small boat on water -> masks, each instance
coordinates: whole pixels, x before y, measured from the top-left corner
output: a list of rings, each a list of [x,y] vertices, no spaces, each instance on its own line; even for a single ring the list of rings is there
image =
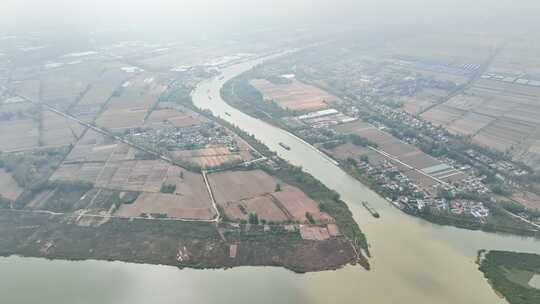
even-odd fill
[[[378,218],[380,217],[380,214],[372,207],[371,206],[367,201],[363,201],[362,204],[370,213],[373,217]]]
[[[281,142],[279,142],[279,145],[283,148],[287,150],[291,150],[290,146],[287,145]]]

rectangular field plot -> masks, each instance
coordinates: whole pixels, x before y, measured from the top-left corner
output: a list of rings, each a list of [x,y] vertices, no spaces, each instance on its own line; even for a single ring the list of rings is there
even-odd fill
[[[281,182],[277,179],[260,170],[253,170],[249,171],[228,171],[210,174],[209,179],[217,202],[224,210],[227,216],[233,219],[247,219],[249,213],[255,213],[261,219],[274,222],[282,222],[288,220],[302,222],[307,222],[306,213],[311,214],[314,220],[318,222],[333,222],[332,218],[319,210],[318,204],[299,189],[288,185]],[[279,184],[279,189],[275,186]]]
[[[447,128],[450,133],[467,135],[471,135],[475,134],[480,130],[488,125],[494,121],[495,121],[495,118],[470,112],[463,116],[463,117],[452,122]]]
[[[133,160],[135,156],[135,149],[125,144],[117,142],[103,135],[92,130],[88,130],[75,146],[65,159],[65,163],[88,162],[103,162],[110,161]]]
[[[522,161],[533,168],[540,168],[540,155],[534,151],[537,140],[537,135],[540,129],[540,105],[538,101],[540,97],[540,88],[513,82],[508,82],[489,79],[480,79],[470,88],[460,95],[455,96],[445,103],[434,108],[422,114],[423,118],[435,124],[445,126],[450,133],[471,136],[474,143],[503,152],[510,151],[515,160]]]
[[[127,77],[126,73],[118,69],[111,69],[104,72],[101,76],[96,82],[92,83],[87,91],[78,103],[78,105],[101,105],[105,103],[113,94],[116,89],[125,81]]]
[[[330,235],[329,231],[326,227],[310,226],[301,226],[300,228],[300,232],[302,239],[309,240],[315,240],[319,241],[329,239]]]
[[[145,117],[152,106],[157,102],[160,95],[165,89],[165,86],[157,83],[152,74],[147,73],[139,75],[135,78],[125,82],[122,86],[122,89],[117,92],[109,102],[106,109],[96,120],[96,124],[103,127],[115,130],[121,130],[131,128],[139,127],[143,125]]]
[[[178,128],[187,127],[198,125],[209,121],[201,115],[187,109],[179,108],[175,109],[160,109],[153,111],[145,122],[145,127],[159,126],[166,122],[167,122]]]
[[[201,198],[205,197],[206,189],[201,175],[189,172],[181,168],[166,163],[160,160],[137,160],[132,161],[91,162],[73,163],[63,163],[54,173],[51,177],[51,181],[59,181],[72,182],[81,181],[93,183],[96,187],[126,191],[160,192],[161,186],[166,182],[170,184],[176,184],[176,193],[188,196],[194,196],[197,198]]]
[[[438,182],[432,178],[416,171],[414,170],[408,170],[403,172],[407,177],[417,185],[424,189],[428,191],[432,190],[432,186],[438,185]]]
[[[248,220],[248,214],[256,214],[260,220],[265,220],[268,222],[284,222],[289,219],[285,213],[276,205],[273,198],[269,195],[265,195],[235,202],[228,202],[222,205],[223,208],[227,217],[233,220]]]
[[[39,136],[39,131],[37,122],[32,119],[16,119],[18,120],[0,121],[0,151],[14,151],[30,149],[38,146]],[[17,130],[17,132],[13,132],[13,130]]]
[[[479,144],[496,149],[500,151],[504,151],[518,145],[527,138],[530,134],[534,132],[535,127],[528,124],[504,119],[501,119],[482,129],[477,135],[473,137],[473,141]]]
[[[252,159],[251,155],[248,153],[232,152],[226,147],[221,147],[207,148],[201,149],[187,150],[177,151],[173,152],[173,155],[178,158],[184,160],[197,164],[204,168],[209,168],[219,166],[226,163],[238,161],[248,161]]]
[[[525,191],[523,192],[515,193],[512,197],[515,201],[524,206],[530,209],[540,210],[540,195],[530,192]]]
[[[41,139],[44,146],[61,146],[70,144],[76,141],[77,138],[81,135],[84,130],[84,127],[78,123],[50,111],[43,111],[42,116],[42,130]]]
[[[219,203],[234,202],[263,195],[274,192],[276,188],[276,185],[280,183],[278,179],[268,174],[261,170],[253,170],[249,171],[227,171],[210,174],[208,177],[214,193],[217,202]]]
[[[209,200],[204,201],[192,200],[181,195],[160,193],[141,193],[133,203],[129,204],[122,204],[119,209],[115,212],[115,216],[130,217],[138,217],[144,215],[154,217],[158,217],[166,215],[169,218],[196,219],[203,220],[209,220],[216,216]]]
[[[449,124],[456,120],[460,119],[466,112],[466,111],[444,105],[439,105],[422,114],[421,113],[422,118],[430,122],[435,125],[442,125],[444,126]]]
[[[3,169],[0,169],[0,195],[5,198],[13,201],[17,199],[17,198],[23,191],[23,190],[17,183],[13,178],[11,174],[7,172]]]
[[[368,123],[364,122],[360,120],[357,120],[357,121],[349,123],[341,124],[334,127],[335,130],[340,133],[348,134],[352,134],[368,129],[373,129],[374,127]]]
[[[100,80],[112,84],[111,79],[100,79],[105,75],[107,70],[112,69],[119,71],[116,63],[99,63],[90,61],[72,65],[64,65],[60,68],[46,71],[40,75],[41,82],[40,85],[40,99],[60,109],[64,110],[68,109],[73,105],[80,101],[88,91],[92,89],[92,85],[99,82]]]
[[[320,211],[316,202],[310,198],[298,188],[287,186],[280,191],[272,193],[272,195],[279,203],[289,216],[291,216],[295,221],[307,222],[306,213],[310,213],[314,220],[318,222],[327,222],[332,221],[332,218],[325,213]]]
[[[401,161],[411,166],[416,168],[423,169],[428,167],[435,166],[440,164],[442,163],[438,160],[428,155],[421,151],[418,150],[413,152],[402,155],[399,158]]]
[[[274,84],[269,81],[261,79],[251,80],[251,84],[261,92],[265,100],[273,100],[284,109],[299,110],[307,110],[311,111],[325,108],[327,107],[327,103],[338,99],[338,98],[316,87],[302,83],[296,80],[292,80],[292,82],[288,84]]]

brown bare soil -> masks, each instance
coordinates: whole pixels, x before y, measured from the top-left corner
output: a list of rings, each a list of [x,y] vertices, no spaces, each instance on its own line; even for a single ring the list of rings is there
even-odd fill
[[[338,132],[346,134],[351,134],[362,131],[366,129],[371,129],[374,127],[368,123],[364,122],[360,120],[357,120],[357,121],[349,123],[341,124],[334,127],[334,129]]]
[[[415,115],[429,107],[433,105],[434,103],[430,100],[423,99],[417,98],[411,98],[404,102],[403,106],[403,110],[408,113],[414,115]]]
[[[31,119],[19,119],[21,120],[3,121],[0,122],[0,151],[13,151],[29,149],[36,147],[38,145],[39,133],[37,123]],[[17,130],[17,132],[13,132],[13,130]]]
[[[515,193],[512,197],[513,199],[527,208],[532,209],[540,210],[540,195],[535,194],[535,193],[525,191],[523,192]]]
[[[103,73],[99,79],[99,80],[92,84],[90,88],[79,102],[78,105],[101,105],[105,103],[112,95],[115,89],[119,86],[125,81],[127,76],[124,72],[119,69],[110,69]]]
[[[341,234],[341,233],[337,225],[335,224],[328,224],[327,227],[329,233],[332,237],[336,236],[340,236]]]
[[[434,180],[433,179],[413,170],[407,170],[402,172],[416,184],[423,188],[432,193],[435,193],[432,188],[432,186],[439,184]]]
[[[76,141],[77,138],[81,135],[85,128],[79,124],[72,121],[53,112],[49,111],[43,111],[42,116],[43,122],[42,133],[41,138],[45,146],[61,146],[70,144]]]
[[[272,195],[295,221],[305,222],[307,221],[306,214],[308,212],[312,215],[314,220],[318,222],[329,222],[334,220],[328,215],[320,211],[316,202],[310,198],[303,192],[297,188],[289,186],[286,186],[280,191],[272,193]]]
[[[129,160],[129,161],[87,162],[65,163],[60,166],[51,177],[51,181],[66,181],[70,182],[79,181],[84,181],[92,183],[97,187],[127,191],[159,192],[162,184],[166,181],[177,183],[177,193],[184,194],[179,189],[183,189],[187,193],[198,193],[201,189],[205,189],[201,175],[189,172],[180,167],[172,165],[160,160]],[[184,177],[179,177],[181,171],[183,171]]]
[[[451,133],[472,136],[474,143],[504,152],[510,151],[515,160],[522,161],[536,169],[540,168],[540,155],[535,150],[538,139],[540,108],[538,101],[540,97],[540,88],[531,86],[486,79],[480,79],[473,84],[475,85],[464,93],[454,97],[445,103],[434,108],[422,114],[422,117],[437,125],[445,126]]]
[[[265,100],[273,100],[284,109],[299,110],[307,110],[311,111],[326,108],[328,103],[338,98],[316,87],[302,83],[298,81],[294,80],[289,84],[274,84],[266,80],[260,79],[250,81],[250,83],[255,87],[262,92]]]
[[[176,127],[187,127],[191,126],[198,125],[207,121],[207,119],[200,115],[194,112],[184,108],[178,108],[181,110],[173,109],[160,109],[153,111],[144,124],[147,126],[160,125],[166,122],[171,124]]]
[[[347,143],[338,146],[333,149],[329,150],[323,148],[324,151],[333,157],[340,160],[345,160],[349,158],[355,159],[357,161],[361,161],[361,156],[367,156],[370,164],[374,166],[378,166],[382,163],[387,161],[386,157],[368,148],[357,146],[351,143]]]
[[[448,95],[448,92],[446,90],[438,89],[432,88],[434,89],[425,89],[419,92],[413,97],[404,97],[398,100],[403,102],[403,110],[411,114],[415,115],[422,111],[431,106],[439,99],[444,97]]]
[[[256,214],[260,220],[264,220],[275,223],[284,222],[289,219],[285,213],[276,205],[273,198],[268,195],[266,195],[244,200],[237,202],[229,202],[222,205],[225,212],[228,218],[234,220],[247,220],[249,213]],[[242,205],[245,209],[246,213],[243,213],[239,206]]]
[[[330,238],[330,234],[327,228],[325,227],[314,226],[302,225],[300,228],[300,232],[302,239],[307,240],[316,240],[320,241],[329,239]]]
[[[444,176],[437,177],[440,179],[448,183],[458,183],[464,180],[467,176],[465,173],[461,172],[452,172],[452,174],[446,177]]]
[[[512,147],[519,147],[521,143],[525,141],[535,130],[537,126],[520,121],[516,121],[503,118],[494,122],[480,131],[473,139],[476,142],[482,145],[497,149],[504,152]]]
[[[109,129],[118,130],[142,126],[145,117],[150,109],[157,101],[160,95],[165,89],[163,86],[158,84],[153,80],[154,76],[148,73],[144,73],[128,81],[122,85],[123,89],[121,95],[113,97],[109,102],[108,106],[104,113],[96,120],[96,124]]]
[[[191,198],[183,195],[159,193],[143,193],[138,196],[136,201],[130,204],[123,204],[114,214],[118,216],[129,217],[138,217],[142,214],[165,214],[170,218],[195,219],[209,220],[216,216],[208,197],[205,201],[198,200],[194,200]]]
[[[413,152],[405,154],[399,156],[399,159],[405,163],[416,168],[422,169],[433,166],[441,164],[442,163],[438,160],[426,154],[421,151],[418,150]]]
[[[475,134],[495,120],[494,118],[487,116],[470,112],[467,113],[461,118],[454,121],[449,125],[447,127],[449,132],[456,134],[460,134],[468,136]]]
[[[11,174],[7,172],[3,169],[0,169],[0,195],[8,199],[13,201],[17,199],[17,198],[23,191],[23,190],[17,183],[13,178]]]
[[[234,202],[263,195],[274,192],[276,185],[281,182],[274,177],[269,175],[261,170],[251,170],[249,171],[227,171],[210,174],[208,177],[214,193],[216,201],[219,203]]]
[[[65,163],[86,162],[99,162],[114,161],[133,160],[135,155],[135,149],[130,147],[125,144],[118,142],[116,142],[92,130],[88,130],[82,138],[78,142],[66,158]]]
[[[65,65],[60,68],[46,71],[40,75],[41,82],[40,93],[41,99],[61,109],[66,109],[81,97],[82,93],[86,91],[93,84],[99,82],[103,76],[105,71],[112,69],[119,71],[118,65],[111,63],[96,63],[94,64],[83,64]]]
[[[422,118],[430,122],[435,125],[440,125],[444,126],[449,124],[462,117],[465,113],[465,111],[455,108],[447,106],[443,104],[435,107],[426,112],[420,115]]]
[[[223,146],[217,146],[215,147],[207,148],[190,150],[186,150],[176,151],[172,154],[177,158],[198,164],[202,167],[209,168],[219,166],[225,163],[236,161],[248,161],[252,159],[250,153],[241,155],[240,152],[231,152],[227,147]]]

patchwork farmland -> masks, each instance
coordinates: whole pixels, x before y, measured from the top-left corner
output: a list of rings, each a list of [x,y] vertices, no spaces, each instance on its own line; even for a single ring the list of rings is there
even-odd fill
[[[316,87],[302,83],[296,80],[292,80],[291,83],[285,84],[275,84],[267,80],[259,79],[251,80],[251,84],[260,91],[261,91],[265,100],[270,100],[275,102],[284,109],[304,111],[312,111],[327,108],[328,103],[336,100],[338,98]]]
[[[268,174],[261,170],[252,170],[248,171],[229,171],[214,173],[209,176],[209,180],[217,202],[219,206],[224,209],[227,216],[233,219],[246,220],[249,214],[257,214],[259,219],[274,223],[279,222],[294,222],[307,223],[306,214],[310,214],[316,222],[321,223],[332,222],[332,218],[319,210],[317,203],[297,188],[289,185]]]
[[[538,101],[540,97],[540,88],[521,84],[504,82],[488,79],[482,79],[474,83],[473,87],[462,94],[456,96],[445,103],[437,106],[422,114],[423,118],[434,124],[447,128],[450,132],[472,138],[474,143],[503,152],[510,153],[514,159],[522,161],[534,168],[540,168],[538,145],[540,141],[540,123],[538,119],[540,112]]]

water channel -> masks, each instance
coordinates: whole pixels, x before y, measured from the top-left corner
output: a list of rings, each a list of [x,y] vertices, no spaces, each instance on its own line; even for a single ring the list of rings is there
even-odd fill
[[[371,247],[371,272],[357,266],[348,266],[340,270],[299,275],[283,269],[267,267],[243,267],[226,270],[179,270],[173,267],[98,261],[71,262],[19,257],[0,258],[0,297],[3,303],[123,303],[355,303],[505,303],[489,286],[475,263],[476,254],[479,249],[496,249],[540,253],[540,242],[534,239],[472,231],[435,225],[402,213],[366,187],[346,174],[324,155],[291,134],[248,116],[224,103],[219,94],[220,89],[227,80],[261,63],[262,58],[230,66],[222,70],[222,76],[202,82],[192,94],[196,107],[208,110],[254,135],[282,157],[294,164],[302,167],[332,189],[336,190],[350,207],[361,228],[366,234]],[[367,200],[380,212],[381,218],[376,220],[361,205],[361,200]],[[292,148],[288,151],[279,146],[280,141]]]

